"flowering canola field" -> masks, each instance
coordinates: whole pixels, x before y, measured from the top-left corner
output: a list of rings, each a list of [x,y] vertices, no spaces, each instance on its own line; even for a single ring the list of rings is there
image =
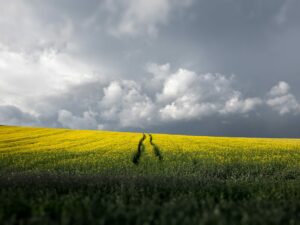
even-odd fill
[[[137,163],[133,163],[132,159],[139,149],[138,143],[144,135],[140,133],[135,133],[100,131],[36,128],[0,126],[0,167],[1,173],[8,172],[41,172],[64,173],[98,173],[112,175],[128,174],[133,173],[145,174],[182,175],[189,175],[202,174],[204,170],[233,165],[239,167],[258,168],[265,167],[272,170],[272,166],[279,167],[285,171],[300,166],[300,139],[235,138],[190,136],[159,134],[145,134],[145,138],[142,142],[142,149]],[[158,152],[160,159],[154,151]],[[269,171],[261,171],[262,174]]]
[[[266,171],[259,171],[262,175],[278,168],[283,172],[287,172],[300,165],[300,139],[235,138],[190,136],[159,134],[146,134],[141,146],[138,162],[133,163],[133,159],[139,150],[139,143],[144,134],[139,133],[97,131],[39,128],[32,128],[0,126],[0,172],[41,172],[83,174],[102,173],[100,174],[117,175],[128,174],[177,176],[200,175],[214,169],[220,171],[220,168],[229,167],[238,170],[245,169],[248,173],[265,167]]]
[[[79,130],[0,126],[0,224],[137,224],[182,224],[300,224],[300,139],[238,138],[194,136],[121,132]]]

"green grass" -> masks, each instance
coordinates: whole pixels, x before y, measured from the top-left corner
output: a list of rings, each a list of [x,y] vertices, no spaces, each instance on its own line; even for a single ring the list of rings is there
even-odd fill
[[[232,138],[152,134],[131,133],[100,131],[81,131],[61,129],[29,128],[0,126],[0,224],[169,224],[300,224],[300,139]]]

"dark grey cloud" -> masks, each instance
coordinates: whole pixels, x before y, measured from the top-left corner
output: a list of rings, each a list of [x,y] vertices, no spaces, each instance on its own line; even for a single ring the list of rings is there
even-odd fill
[[[0,124],[3,125],[15,125],[13,124],[20,125],[38,125],[39,123],[38,119],[32,115],[31,115],[28,113],[24,112],[18,108],[14,106],[6,105],[0,105]]]
[[[117,0],[91,1],[87,4],[81,1],[65,0],[20,2],[16,0],[0,1],[0,49],[0,107],[1,123],[92,129],[147,130],[198,134],[258,136],[300,136],[300,131],[295,125],[300,115],[300,92],[297,88],[300,84],[300,65],[297,61],[300,57],[300,29],[299,0],[259,0],[249,1],[227,0],[222,1],[216,0],[159,0],[149,1],[131,0],[125,1]]]

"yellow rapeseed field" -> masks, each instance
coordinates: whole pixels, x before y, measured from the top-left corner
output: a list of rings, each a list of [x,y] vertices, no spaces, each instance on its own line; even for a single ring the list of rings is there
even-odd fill
[[[0,126],[0,224],[169,224],[299,224],[300,194],[300,139],[234,138],[119,132]]]
[[[46,171],[69,172],[73,173],[80,172],[92,172],[107,171],[118,166],[118,170],[123,171],[132,166],[131,159],[141,135],[134,133],[109,132],[101,131],[94,131],[59,129],[33,128],[26,128],[2,126],[0,129],[0,150],[1,170],[24,171]]]
[[[229,167],[244,171],[256,169],[255,172],[264,167],[270,169],[265,171],[269,172],[277,168],[282,168],[286,170],[299,166],[300,160],[300,139],[237,138],[211,137],[158,134],[152,134],[150,143],[150,134],[145,134],[145,140],[141,140],[144,134],[140,133],[77,130],[40,128],[31,128],[7,126],[0,126],[0,165],[1,172],[33,172],[84,173],[128,174],[133,173],[147,174],[182,175],[200,175],[209,170],[215,171],[219,168]],[[141,149],[138,149],[141,141]]]

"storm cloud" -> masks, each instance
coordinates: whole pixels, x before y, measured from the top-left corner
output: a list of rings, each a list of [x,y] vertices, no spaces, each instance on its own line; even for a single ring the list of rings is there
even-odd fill
[[[297,12],[300,8],[299,2],[294,0],[280,1],[243,1],[229,0],[223,1],[163,0],[147,1],[135,0],[121,1],[117,0],[91,1],[87,4],[80,1],[36,1],[24,2],[13,0],[8,2],[0,1],[0,55],[0,123],[10,125],[24,125],[58,127],[66,127],[76,129],[100,129],[216,135],[300,137],[300,129],[296,122],[300,120],[300,73],[300,50],[298,42],[300,38],[300,16]]]

